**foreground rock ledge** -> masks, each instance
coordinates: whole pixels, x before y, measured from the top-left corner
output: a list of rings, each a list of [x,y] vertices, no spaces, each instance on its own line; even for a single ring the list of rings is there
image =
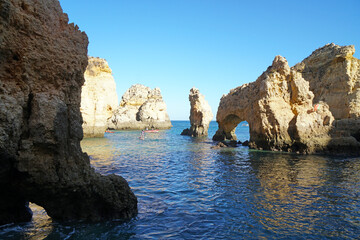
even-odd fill
[[[81,87],[84,81],[84,73],[87,63],[87,35],[79,31],[77,26],[68,23],[67,15],[63,13],[58,0],[0,0],[0,164],[0,224],[31,220],[31,213],[28,208],[28,201],[33,202],[45,208],[49,216],[56,220],[80,219],[96,221],[106,219],[129,219],[137,213],[137,200],[125,180],[121,177],[113,175],[101,176],[90,167],[89,157],[81,151],[80,142],[83,134],[81,125],[80,102]]]
[[[254,82],[246,84],[232,90],[221,98],[217,114],[217,121],[220,128],[212,138],[219,141],[227,139],[236,140],[235,128],[242,121],[248,121],[250,130],[250,147],[258,149],[290,151],[305,153],[330,153],[360,155],[360,60],[353,57],[355,51],[354,46],[341,47],[334,44],[329,44],[315,51],[306,59],[292,68],[290,68],[285,58],[276,56],[271,66]]]

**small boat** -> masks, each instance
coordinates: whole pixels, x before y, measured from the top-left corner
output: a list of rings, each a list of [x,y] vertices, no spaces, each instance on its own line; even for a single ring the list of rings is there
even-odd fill
[[[144,130],[144,132],[151,133],[156,133],[160,131],[158,129],[154,129],[152,130]]]
[[[115,133],[112,131],[107,130],[104,132],[109,133]]]

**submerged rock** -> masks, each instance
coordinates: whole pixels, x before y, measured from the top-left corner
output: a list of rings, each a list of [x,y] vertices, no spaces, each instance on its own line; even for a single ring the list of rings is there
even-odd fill
[[[118,100],[115,81],[112,75],[112,72],[105,59],[90,57],[88,59],[88,65],[84,74],[85,82],[82,87],[81,98],[81,106],[80,110],[82,114],[83,121],[82,128],[83,126],[84,137],[103,137],[107,126],[107,121],[112,117],[113,111],[117,108]]]
[[[218,142],[216,145],[211,147],[211,149],[217,149],[229,147],[224,143],[222,142]]]
[[[0,113],[0,197],[0,224],[31,220],[31,215],[27,207],[29,201],[43,207],[54,220],[82,219],[95,221],[106,219],[129,219],[137,213],[137,200],[124,178],[115,175],[103,176],[97,173],[91,168],[89,158],[81,149],[80,142],[83,136],[80,106],[81,87],[84,82],[84,72],[88,62],[87,55],[88,40],[86,34],[78,30],[78,27],[68,23],[68,16],[63,13],[58,0],[0,0],[0,7]]]
[[[238,146],[238,142],[236,140],[232,140],[226,144],[228,145],[226,146],[233,147],[237,147]]]
[[[208,130],[210,122],[213,118],[213,114],[210,106],[203,95],[200,92],[197,88],[193,88],[190,90],[189,99],[191,107],[190,112],[190,122],[191,126],[189,130],[189,131],[184,130],[181,134],[182,135],[188,135],[194,137],[207,136],[208,134]]]
[[[140,84],[137,84],[132,86],[127,90],[123,96],[119,106],[114,112],[113,116],[109,119],[108,123],[108,127],[112,129],[116,129],[120,130],[127,129],[141,129],[150,128],[163,129],[167,129],[172,127],[168,114],[166,110],[166,105],[162,98],[161,93],[159,88],[151,89],[150,88]]]
[[[187,128],[183,130],[181,134],[182,135],[189,136],[190,134],[190,130],[191,129]]]
[[[234,148],[238,147],[238,142],[234,140],[230,140],[232,141],[223,141],[219,142],[214,146],[211,147],[211,149],[227,148],[228,147]]]
[[[292,68],[288,66],[286,59],[280,56],[276,56],[271,66],[254,82],[246,84],[232,90],[221,98],[217,114],[218,130],[213,137],[213,140],[236,139],[235,128],[242,121],[248,121],[250,130],[250,138],[249,147],[258,149],[291,151],[306,153],[325,152],[348,153],[359,154],[360,142],[354,137],[360,128],[359,110],[360,94],[360,61],[353,57],[354,51],[353,46],[340,47],[331,43],[315,51],[301,63]]]

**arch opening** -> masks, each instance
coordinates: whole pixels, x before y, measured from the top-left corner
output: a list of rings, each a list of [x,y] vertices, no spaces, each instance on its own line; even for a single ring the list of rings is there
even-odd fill
[[[219,127],[217,131],[213,137],[213,140],[217,141],[232,140],[236,140],[238,139],[235,133],[237,127],[241,122],[246,122],[246,120],[244,117],[238,117],[240,116],[234,114],[230,114],[225,117],[224,120],[218,122]],[[248,126],[247,123],[244,123],[244,124]]]

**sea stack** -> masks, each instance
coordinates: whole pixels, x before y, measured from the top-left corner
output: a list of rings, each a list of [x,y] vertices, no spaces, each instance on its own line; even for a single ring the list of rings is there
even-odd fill
[[[82,114],[83,120],[82,128],[83,126],[84,137],[103,137],[107,126],[107,121],[112,117],[113,111],[118,107],[118,100],[115,81],[112,75],[112,72],[105,59],[90,57],[88,59],[88,65],[84,74],[85,82],[82,87],[81,98],[81,106],[80,110]]]
[[[191,126],[190,129],[186,129],[180,134],[183,135],[188,135],[194,137],[207,136],[208,134],[208,130],[210,122],[213,118],[213,114],[210,106],[206,100],[205,99],[204,95],[200,93],[198,89],[193,87],[190,91],[189,98],[190,103],[191,107],[190,112],[190,122]]]
[[[111,129],[123,130],[128,129],[132,129],[132,130],[149,128],[164,129],[168,129],[172,127],[166,108],[166,105],[162,98],[161,93],[159,88],[151,89],[141,84],[137,84],[130,87],[123,95],[119,107],[114,112],[114,114],[108,122],[108,127]]]
[[[334,44],[329,44],[311,53],[309,57],[290,69],[285,58],[276,56],[271,66],[254,82],[246,84],[232,90],[221,98],[217,114],[217,120],[219,128],[213,140],[236,139],[234,132],[238,123],[245,120],[249,123],[250,131],[250,147],[259,149],[291,151],[305,153],[332,153],[359,154],[360,144],[360,60],[353,57],[355,51],[354,46],[341,47]]]
[[[94,221],[109,219],[129,219],[137,214],[137,200],[124,178],[114,175],[102,176],[91,168],[89,158],[81,149],[80,142],[83,136],[80,111],[81,89],[84,82],[84,73],[88,63],[87,52],[88,39],[85,33],[80,31],[78,27],[68,23],[68,16],[63,13],[58,0],[0,0],[0,53],[0,165],[0,225],[8,223],[31,220],[31,212],[28,208],[28,202],[32,202],[44,208],[49,216],[55,220],[80,219]]]

